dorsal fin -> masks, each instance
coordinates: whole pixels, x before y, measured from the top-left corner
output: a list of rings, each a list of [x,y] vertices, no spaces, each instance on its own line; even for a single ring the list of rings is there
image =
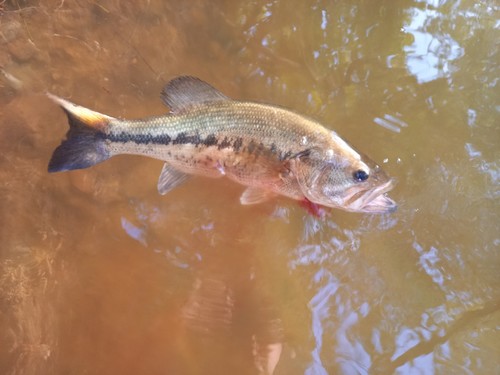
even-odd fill
[[[180,76],[167,83],[162,91],[161,96],[164,103],[169,107],[172,112],[177,112],[194,104],[214,101],[229,100],[229,98],[207,83],[195,77],[189,76]]]

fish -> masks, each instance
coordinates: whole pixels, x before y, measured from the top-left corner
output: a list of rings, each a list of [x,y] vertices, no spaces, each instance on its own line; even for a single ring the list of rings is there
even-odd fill
[[[66,137],[53,153],[48,166],[49,173],[88,168],[117,155],[126,154],[141,155],[165,161],[156,187],[162,196],[181,185],[194,175],[216,178],[225,177],[246,187],[240,198],[241,205],[259,204],[277,196],[284,196],[301,202],[314,210],[318,207],[335,208],[351,212],[372,213],[386,213],[396,211],[397,205],[386,193],[393,188],[394,182],[374,161],[355,149],[338,135],[315,120],[279,106],[231,99],[209,84],[196,77],[180,76],[167,83],[161,93],[161,100],[170,109],[166,114],[138,119],[120,119],[94,111],[49,93],[48,97],[61,106],[68,118],[69,128]]]

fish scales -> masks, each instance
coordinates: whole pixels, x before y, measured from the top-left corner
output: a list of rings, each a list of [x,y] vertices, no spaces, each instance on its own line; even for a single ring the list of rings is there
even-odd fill
[[[170,114],[134,120],[117,119],[77,105],[52,95],[48,95],[65,109],[70,125],[66,140],[55,150],[49,164],[49,172],[86,168],[119,154],[134,154],[152,157],[165,162],[158,184],[159,193],[165,194],[185,181],[188,175],[215,177],[225,176],[247,187],[240,199],[242,204],[260,203],[276,195],[283,195],[300,201],[357,212],[391,212],[397,206],[386,194],[393,186],[392,181],[375,162],[355,150],[335,133],[314,120],[278,106],[232,100],[208,84],[196,78],[185,76],[169,81],[162,93],[162,99],[170,108]]]
[[[227,148],[236,153],[252,155],[259,152],[282,160],[303,150],[305,138],[309,145],[321,146],[325,143],[320,136],[326,137],[328,133],[314,128],[318,126],[308,119],[289,111],[280,108],[255,103],[223,102],[195,106],[184,113],[154,117],[145,120],[123,121],[111,121],[107,136],[116,154],[122,153],[143,154],[145,147],[161,159],[168,158],[165,152],[175,147],[202,153],[207,147],[215,154],[227,155]],[[150,145],[166,147],[150,149]]]
[[[112,121],[109,128],[108,139],[110,143],[110,149],[113,154],[130,154],[147,155],[168,162],[179,170],[188,173],[196,173],[211,177],[220,177],[222,168],[223,174],[238,182],[253,186],[259,177],[269,175],[274,169],[276,181],[269,183],[280,184],[279,174],[283,167],[283,161],[300,152],[304,146],[302,140],[307,138],[309,145],[319,147],[325,142],[321,139],[329,134],[311,120],[281,108],[262,104],[230,101],[196,105],[179,113],[133,121]],[[301,195],[299,186],[289,187],[286,196],[297,197]]]

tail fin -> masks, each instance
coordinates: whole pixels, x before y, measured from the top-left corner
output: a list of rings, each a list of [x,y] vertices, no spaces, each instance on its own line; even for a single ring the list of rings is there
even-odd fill
[[[61,106],[67,115],[70,128],[66,135],[66,139],[54,151],[48,166],[48,172],[55,172],[86,168],[94,165],[107,159],[111,156],[107,148],[105,140],[106,135],[105,132],[110,120],[114,118],[77,105],[51,94],[47,93],[48,97]]]

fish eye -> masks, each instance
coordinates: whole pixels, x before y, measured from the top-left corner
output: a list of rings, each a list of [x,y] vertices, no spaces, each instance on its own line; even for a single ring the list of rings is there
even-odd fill
[[[357,171],[353,172],[353,176],[354,180],[358,182],[362,182],[368,179],[369,178],[369,174],[363,170],[359,169],[361,170],[355,170]]]

